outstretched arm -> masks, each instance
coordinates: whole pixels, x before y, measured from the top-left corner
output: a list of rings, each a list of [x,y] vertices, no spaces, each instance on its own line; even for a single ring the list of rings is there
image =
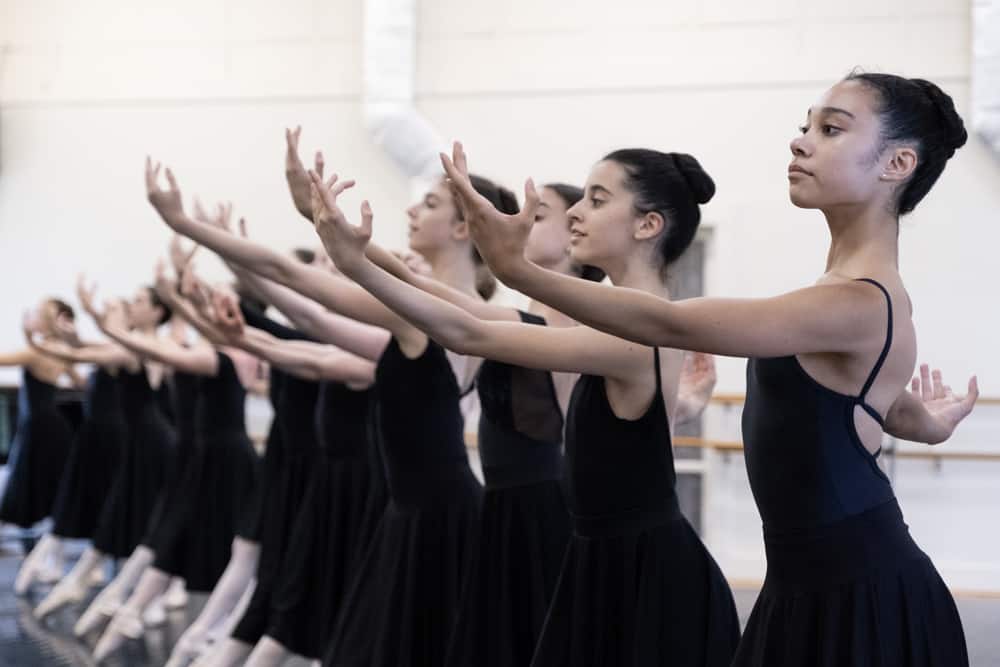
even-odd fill
[[[303,341],[282,341],[263,331],[247,327],[243,339],[234,342],[241,348],[298,377],[310,380],[333,380],[357,387],[366,387],[371,385],[374,380],[374,363],[328,345]]]
[[[885,432],[900,439],[929,444],[939,444],[950,438],[955,429],[972,411],[979,394],[977,379],[974,375],[969,381],[967,395],[957,397],[948,386],[944,385],[940,370],[934,370],[932,374],[927,364],[920,366],[920,377],[913,379],[910,392],[904,391],[886,413]]]
[[[240,282],[248,287],[285,316],[300,330],[315,339],[337,346],[344,350],[370,360],[377,360],[388,342],[389,335],[386,330],[361,323],[328,310],[316,302],[288,288],[241,269],[235,272]]]
[[[167,169],[166,174],[170,187],[164,191],[157,183],[159,164],[155,168],[147,159],[146,178],[148,199],[166,223],[176,231],[209,248],[227,260],[245,267],[264,277],[286,286],[352,319],[387,329],[395,335],[405,334],[410,330],[409,325],[359,287],[320,269],[304,265],[265,246],[242,239],[210,225],[196,222],[185,214],[176,182],[171,171]]]
[[[489,303],[453,288],[442,282],[412,270],[404,260],[374,243],[369,243],[366,249],[366,256],[376,265],[395,277],[437,297],[449,302],[465,310],[479,319],[505,321],[521,321],[516,309]]]
[[[874,287],[858,282],[818,285],[768,299],[699,298],[672,302],[639,290],[600,284],[547,270],[524,259],[524,250],[539,198],[530,180],[526,185],[526,203],[519,215],[504,215],[472,187],[462,146],[456,143],[453,160],[442,154],[442,162],[460,199],[478,248],[495,273],[507,284],[582,323],[611,334],[652,346],[668,347],[739,357],[768,357],[827,352],[852,353],[866,349],[884,337],[884,296]]]
[[[585,373],[626,380],[634,375],[637,346],[584,327],[540,327],[519,322],[482,320],[459,307],[398,279],[372,263],[364,254],[372,231],[372,213],[367,201],[362,204],[362,222],[360,226],[350,224],[337,204],[336,197],[344,188],[333,182],[323,183],[314,175],[314,185],[323,197],[323,211],[317,214],[316,228],[328,253],[339,268],[378,299],[442,345],[461,354],[487,358],[532,368],[554,371]],[[642,362],[648,365],[648,352],[642,351]]]
[[[30,364],[34,359],[34,355],[30,349],[24,349],[9,353],[0,353],[0,366],[24,366]]]
[[[112,339],[140,357],[158,362],[187,373],[209,376],[216,375],[218,368],[218,358],[213,348],[201,345],[190,347],[184,347],[171,340],[127,330],[123,311],[116,307],[110,307],[106,313],[95,312],[98,324],[103,332]]]
[[[109,326],[103,330],[107,335],[141,357],[161,363],[180,371],[197,375],[214,376],[218,370],[218,360],[213,347],[201,345],[183,347],[173,342],[156,337],[133,332],[114,326]]]
[[[235,299],[229,295],[217,294],[215,298],[215,312],[219,317],[218,327],[227,336],[227,344],[241,348],[296,376],[312,380],[335,380],[357,387],[368,387],[374,380],[374,363],[328,345],[291,338],[295,332],[287,333],[281,325],[259,316],[255,319],[263,320],[278,336],[264,330],[247,326],[240,308]]]
[[[68,363],[90,363],[108,367],[125,367],[134,372],[138,369],[139,363],[137,358],[119,345],[108,343],[75,347],[60,342],[38,339],[33,336],[28,339],[31,346],[46,356],[52,357]]]

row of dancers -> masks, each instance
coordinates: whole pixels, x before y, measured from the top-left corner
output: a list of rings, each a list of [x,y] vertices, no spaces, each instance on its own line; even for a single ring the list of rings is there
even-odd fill
[[[336,666],[579,665],[963,665],[969,662],[955,601],[925,554],[914,544],[878,458],[883,433],[923,443],[943,443],[973,408],[978,394],[975,377],[961,396],[924,367],[915,380],[916,340],[909,299],[898,271],[898,221],[927,194],[967,135],[950,97],[931,82],[885,74],[855,73],[831,87],[812,108],[791,147],[790,196],[794,205],[823,212],[832,237],[827,263],[817,284],[767,299],[698,298],[672,302],[664,278],[692,241],[716,185],[694,155],[645,149],[614,150],[593,165],[583,187],[526,183],[523,208],[509,190],[470,172],[462,145],[441,158],[445,176],[407,211],[411,255],[397,255],[372,243],[373,208],[365,201],[354,225],[337,200],[355,182],[325,175],[321,154],[308,172],[298,155],[299,130],[287,131],[286,175],[295,208],[313,225],[324,251],[287,256],[250,239],[228,205],[187,212],[174,173],[146,160],[147,199],[170,229],[224,259],[239,287],[209,286],[193,270],[192,252],[172,244],[173,279],[159,266],[154,286],[98,309],[92,289],[81,283],[77,295],[107,341],[80,342],[67,304],[47,299],[25,323],[30,349],[5,361],[26,366],[16,449],[0,518],[27,526],[52,512],[55,526],[23,563],[16,586],[23,593],[63,538],[87,537],[93,544],[36,609],[40,616],[83,599],[103,556],[128,559],[80,618],[74,631],[85,636],[111,617],[94,650],[100,660],[143,631],[143,614],[181,581],[210,599],[175,647],[170,665],[277,665],[293,653]],[[711,353],[749,358],[743,432],[750,485],[763,521],[768,574],[742,633],[728,581],[677,505],[671,427],[701,413],[713,385]],[[53,381],[79,361],[98,364],[88,386],[88,418],[73,444],[51,412]],[[246,392],[259,383],[265,361],[275,416],[260,460],[247,439],[243,415]],[[472,474],[464,440],[463,397],[475,390],[482,407],[477,436],[485,485]],[[532,300],[523,311],[490,302],[494,276]],[[282,313],[291,326],[267,317],[268,304]],[[157,389],[169,385],[174,399],[166,405]],[[48,460],[67,460],[59,475]]]

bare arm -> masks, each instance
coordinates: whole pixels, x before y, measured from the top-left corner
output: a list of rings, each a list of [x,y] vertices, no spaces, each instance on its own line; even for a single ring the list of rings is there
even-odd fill
[[[171,188],[162,191],[157,183],[158,169],[147,162],[146,174],[148,198],[165,222],[175,231],[212,250],[227,260],[245,267],[264,277],[286,286],[320,303],[328,308],[358,321],[387,329],[395,335],[402,336],[412,333],[412,327],[360,288],[321,269],[304,265],[265,246],[240,238],[207,224],[195,222],[183,210],[180,193],[170,170],[165,170]]]
[[[277,309],[293,323],[295,327],[316,340],[321,340],[369,360],[377,360],[388,342],[389,335],[386,330],[358,322],[328,310],[318,303],[290,289],[240,268],[236,273],[240,281]]]
[[[311,380],[330,380],[342,382],[352,386],[368,387],[374,380],[374,363],[328,345],[303,341],[283,341],[263,331],[247,327],[241,339],[231,341],[237,346],[300,378]]]
[[[34,359],[34,355],[30,349],[25,349],[10,353],[0,353],[0,366],[24,366],[30,364]]]
[[[506,321],[520,321],[517,309],[492,304],[455,289],[448,285],[432,278],[415,272],[401,258],[373,243],[369,243],[366,249],[366,256],[375,264],[393,276],[416,287],[465,310],[479,319]]]
[[[593,374],[628,381],[641,365],[648,365],[648,351],[620,339],[583,327],[540,327],[519,322],[481,320],[461,308],[396,278],[374,264],[364,254],[372,231],[372,213],[366,201],[362,206],[362,222],[359,227],[349,224],[336,202],[338,186],[316,183],[317,188],[322,187],[323,213],[316,216],[316,228],[330,256],[340,269],[378,299],[442,345],[460,354],[484,357],[521,366],[545,370]]]
[[[91,363],[107,367],[125,367],[134,372],[138,370],[139,363],[137,358],[119,345],[109,343],[86,345],[79,347],[75,347],[62,343],[32,338],[31,345],[41,353],[68,363]]]
[[[173,342],[156,337],[128,331],[118,326],[107,326],[103,329],[107,335],[141,357],[161,363],[180,371],[202,376],[214,376],[218,370],[218,359],[213,347],[205,346],[184,347]]]
[[[870,348],[885,335],[881,315],[886,307],[883,297],[875,287],[858,282],[818,285],[771,298],[755,299],[702,298],[671,302],[642,291],[599,284],[549,271],[527,261],[523,252],[540,198],[529,180],[526,186],[525,208],[516,216],[502,214],[472,187],[460,144],[456,144],[453,161],[442,155],[442,161],[460,199],[478,248],[495,273],[507,284],[582,323],[608,333],[651,346],[669,347],[739,357],[767,357],[817,353],[853,353]]]

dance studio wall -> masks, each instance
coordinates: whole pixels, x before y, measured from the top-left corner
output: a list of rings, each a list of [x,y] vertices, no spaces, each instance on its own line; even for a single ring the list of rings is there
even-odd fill
[[[702,1],[426,0],[420,3],[417,50],[417,105],[444,137],[464,139],[476,170],[518,188],[524,177],[582,182],[592,161],[614,147],[641,145],[695,153],[718,182],[718,195],[704,213],[709,235],[706,282],[709,294],[761,296],[809,284],[823,269],[827,235],[820,215],[792,208],[787,199],[788,143],[818,94],[856,65],[934,79],[954,95],[961,111],[969,111],[970,0],[706,0]],[[403,209],[410,196],[407,184],[371,143],[362,124],[361,0],[180,0],[150,3],[0,0],[0,267],[0,347],[17,346],[20,311],[42,293],[70,293],[76,272],[83,268],[101,282],[103,295],[129,291],[147,276],[168,235],[143,200],[141,169],[147,151],[175,168],[186,194],[233,199],[255,235],[279,248],[313,241],[312,233],[289,206],[283,183],[283,127],[303,124],[302,149],[325,148],[328,165],[360,181],[348,210],[364,196],[374,201],[378,239],[399,246],[405,239]],[[954,158],[935,191],[901,229],[901,264],[914,304],[922,358],[943,367],[956,384],[978,371],[986,394],[1000,395],[1000,356],[995,349],[1000,323],[993,268],[1000,241],[1000,166],[975,139]],[[721,359],[719,391],[743,391],[743,361]],[[988,427],[969,427],[996,442],[997,422],[983,410]],[[753,576],[757,566],[723,555],[733,570]],[[758,534],[751,509],[747,535]],[[732,503],[751,507],[746,493]],[[225,274],[203,258],[213,276]],[[917,528],[932,534],[937,524]]]

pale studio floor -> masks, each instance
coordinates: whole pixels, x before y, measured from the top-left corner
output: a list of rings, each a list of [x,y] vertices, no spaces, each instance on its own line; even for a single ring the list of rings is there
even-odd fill
[[[30,611],[47,589],[39,588],[26,598],[19,598],[13,594],[13,582],[21,557],[18,541],[6,530],[6,538],[0,544],[0,667],[71,666],[94,666],[89,654],[97,637],[78,640],[72,635],[71,628],[84,607],[68,608],[41,622],[35,620]],[[1000,599],[960,598],[958,602],[968,641],[971,663],[975,667],[1000,667]],[[171,613],[166,626],[148,631],[142,641],[129,642],[114,658],[102,663],[108,667],[155,667],[164,663],[174,642],[203,604],[205,597],[196,595],[190,601],[188,610]],[[741,619],[745,622],[756,596],[756,590],[741,589],[734,591]],[[82,549],[82,543],[72,543],[67,555],[73,559]],[[290,660],[286,667],[307,667],[308,663],[302,660]]]

